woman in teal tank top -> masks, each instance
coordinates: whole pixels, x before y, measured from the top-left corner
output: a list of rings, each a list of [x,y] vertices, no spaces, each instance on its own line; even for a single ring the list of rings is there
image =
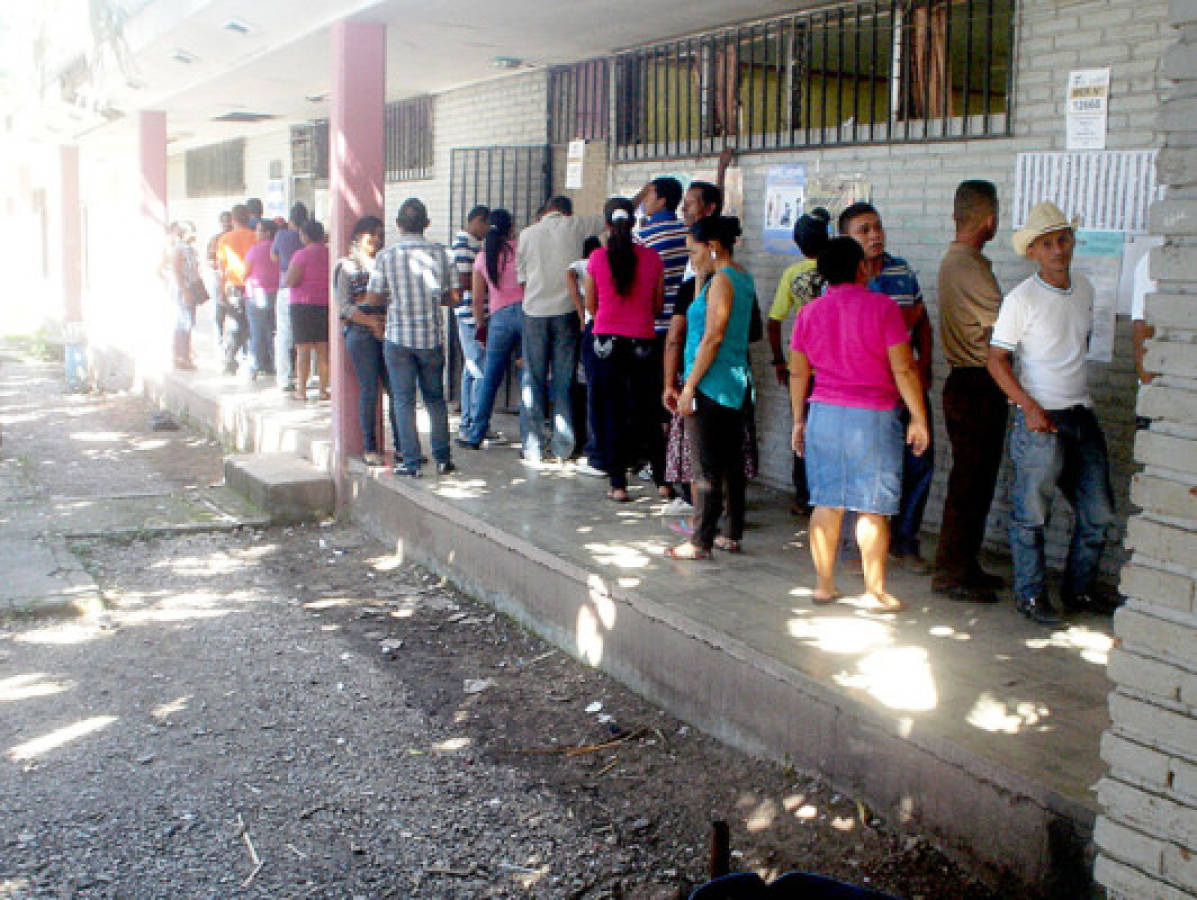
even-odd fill
[[[756,294],[753,277],[732,258],[732,249],[741,232],[738,218],[715,216],[696,221],[687,240],[691,262],[703,286],[688,310],[684,363],[685,384],[680,392],[667,388],[666,402],[670,409],[688,417],[686,431],[695,435],[693,458],[697,476],[699,519],[692,539],[666,551],[668,556],[679,559],[709,558],[713,546],[738,553],[743,531],[746,482],[744,460],[745,417],[753,398],[748,358],[749,333]],[[717,537],[718,522],[722,512],[724,485],[728,496],[728,535]]]

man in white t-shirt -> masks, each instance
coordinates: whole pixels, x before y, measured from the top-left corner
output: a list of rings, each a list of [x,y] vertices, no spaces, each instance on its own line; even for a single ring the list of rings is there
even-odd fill
[[[1032,209],[1024,226],[1013,234],[1014,250],[1036,262],[1039,271],[1012,290],[1003,301],[991,339],[987,367],[994,380],[1017,408],[1009,446],[1014,470],[1010,534],[1017,609],[1038,624],[1051,625],[1060,621],[1046,591],[1044,532],[1057,486],[1075,510],[1075,522],[1061,590],[1062,604],[1069,610],[1098,610],[1092,591],[1109,525],[1115,520],[1104,435],[1093,413],[1088,390],[1086,358],[1092,326],[1093,287],[1084,276],[1071,273],[1075,225],[1052,203],[1040,203]],[[1016,377],[1012,364],[1016,354],[1021,368]]]

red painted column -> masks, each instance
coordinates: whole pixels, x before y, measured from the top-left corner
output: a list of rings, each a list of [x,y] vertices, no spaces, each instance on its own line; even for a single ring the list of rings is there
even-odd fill
[[[140,189],[137,233],[141,236],[137,265],[138,273],[134,283],[138,317],[144,322],[161,322],[162,293],[163,289],[159,272],[167,223],[167,149],[166,113],[162,111],[139,111],[139,175]],[[132,339],[134,343],[126,348],[134,354],[138,371],[144,368],[151,371],[167,364],[169,345],[164,337],[147,341],[142,328]]]
[[[62,231],[60,246],[60,267],[62,283],[63,320],[67,323],[82,321],[82,212],[80,193],[79,148],[74,145],[62,145],[60,149],[60,215]]]
[[[385,161],[384,157],[385,73],[386,28],[385,24],[342,20],[332,27],[332,110],[330,124],[330,172],[331,218],[330,255],[333,261],[347,252],[350,232],[357,219],[368,214],[383,217]],[[356,378],[346,351],[335,302],[330,305],[330,355],[334,475],[338,506],[346,501],[346,458],[362,452],[362,437],[357,416],[358,393]],[[379,429],[380,443],[386,430]]]
[[[152,229],[156,239],[155,250],[160,247],[167,222],[167,152],[166,113],[161,111],[140,111],[139,116],[139,151],[141,182],[140,214],[147,233]]]

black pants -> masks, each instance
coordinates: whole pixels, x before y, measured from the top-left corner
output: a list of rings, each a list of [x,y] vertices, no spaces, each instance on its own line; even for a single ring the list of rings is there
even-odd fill
[[[247,347],[249,339],[249,326],[246,305],[245,289],[241,287],[227,286],[225,297],[220,302],[224,312],[223,335],[224,369],[227,374],[235,374],[238,366],[237,356]]]
[[[957,582],[965,580],[978,569],[977,557],[983,541],[986,522],[1003,453],[1008,410],[1006,397],[983,367],[957,367],[952,370],[943,388],[943,410],[953,456],[935,562],[938,581]]]
[[[598,455],[603,462],[613,489],[625,489],[627,484],[627,471],[640,452],[646,452],[652,464],[654,480],[659,484],[663,478],[664,458],[664,435],[660,425],[660,392],[656,391],[653,368],[659,363],[650,339],[635,339],[611,335],[594,335],[593,383],[591,387]]]
[[[724,406],[697,391],[695,413],[687,420],[686,429],[694,428],[696,441],[692,448],[697,451],[692,461],[697,479],[700,504],[700,514],[693,540],[696,546],[708,550],[713,546],[722,510],[726,486],[728,513],[728,538],[738,541],[742,539],[745,516],[745,420],[747,401],[739,410]]]

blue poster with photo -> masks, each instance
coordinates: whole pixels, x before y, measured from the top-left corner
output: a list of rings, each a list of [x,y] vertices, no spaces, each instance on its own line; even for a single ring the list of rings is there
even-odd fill
[[[806,191],[806,165],[771,166],[767,178],[763,226],[764,248],[767,252],[797,256],[799,252],[793,241],[793,227],[804,211]]]

